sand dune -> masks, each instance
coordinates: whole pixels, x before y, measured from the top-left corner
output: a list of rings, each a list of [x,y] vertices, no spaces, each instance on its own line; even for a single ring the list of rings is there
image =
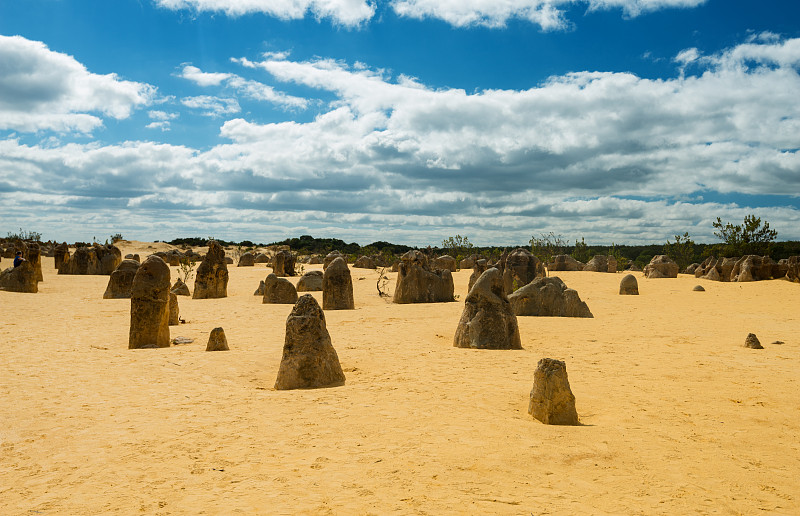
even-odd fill
[[[457,302],[431,305],[394,305],[376,295],[376,271],[352,269],[356,310],[326,312],[328,328],[347,378],[346,386],[308,391],[273,391],[290,305],[264,305],[252,292],[271,269],[230,267],[229,298],[208,300],[179,299],[184,325],[171,327],[171,335],[195,338],[194,343],[157,350],[127,350],[130,300],[102,300],[108,276],[58,276],[47,257],[39,294],[0,293],[0,514],[563,514],[800,513],[800,367],[800,286],[782,280],[742,284],[709,282],[682,275],[678,279],[639,280],[640,296],[617,296],[620,274],[557,273],[590,306],[595,319],[519,317],[523,351],[475,351],[451,346],[471,271],[455,273]],[[535,365],[542,356],[565,360],[583,427],[557,427],[540,424],[526,413]],[[218,325],[225,329],[231,352],[205,353],[209,331]],[[748,332],[757,333],[766,350],[747,350],[742,345]],[[147,244],[131,243],[122,252],[148,253]],[[691,291],[700,282],[707,292]]]

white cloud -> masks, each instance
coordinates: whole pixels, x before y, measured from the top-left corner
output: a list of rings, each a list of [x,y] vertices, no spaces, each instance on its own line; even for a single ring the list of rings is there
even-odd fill
[[[180,76],[201,86],[219,86],[223,84],[228,88],[247,98],[258,101],[266,101],[287,109],[306,109],[310,103],[307,99],[293,96],[277,91],[271,86],[252,80],[245,79],[235,74],[227,73],[209,73],[203,72],[198,68],[191,65],[185,65],[182,70]],[[236,63],[240,60],[232,60]],[[278,56],[283,57],[284,53]]]
[[[217,86],[226,80],[232,77],[232,74],[226,73],[209,73],[203,72],[197,67],[190,65],[185,65],[182,70],[180,76],[201,86]]]
[[[626,16],[634,17],[647,12],[670,8],[690,8],[703,4],[708,0],[391,0],[390,5],[398,16],[420,19],[431,18],[439,19],[457,27],[473,26],[477,25],[495,28],[504,26],[511,19],[522,19],[538,25],[544,30],[559,30],[567,28],[571,23],[565,18],[565,10],[574,3],[583,4],[590,10],[621,9]],[[355,27],[371,20],[375,16],[377,0],[154,0],[157,4],[165,8],[176,10],[186,9],[201,12],[222,12],[230,16],[260,13],[286,20],[303,18],[310,13],[318,19],[330,19],[335,23],[350,27]]]
[[[238,113],[241,109],[236,99],[230,98],[223,98],[211,96],[195,96],[181,99],[181,103],[188,108],[201,110],[205,116],[218,117],[229,114]]]
[[[149,118],[159,121],[167,121],[176,119],[180,115],[177,113],[169,113],[164,111],[158,110],[152,110],[148,112]]]
[[[697,74],[659,80],[645,79],[628,73],[580,72],[555,77],[527,90],[488,90],[471,93],[458,89],[433,89],[415,79],[330,59],[297,62],[273,54],[258,62],[239,60],[242,65],[268,72],[276,79],[330,92],[336,99],[312,121],[258,124],[239,117],[222,123],[219,135],[229,140],[206,151],[137,142],[114,146],[83,145],[27,146],[10,139],[0,145],[0,215],[32,211],[33,204],[18,193],[65,197],[64,212],[92,206],[93,213],[118,211],[132,227],[149,227],[149,219],[169,220],[174,236],[192,234],[201,226],[217,233],[226,227],[242,238],[270,240],[265,228],[278,240],[290,232],[347,236],[363,241],[388,240],[423,244],[457,233],[485,243],[522,243],[532,234],[550,231],[595,242],[656,242],[688,230],[697,241],[714,241],[710,222],[718,216],[736,222],[750,212],[770,221],[784,239],[800,239],[800,150],[800,109],[799,40],[751,41],[722,52],[693,59]],[[212,96],[183,99],[197,109],[235,112],[232,103]],[[703,201],[733,193],[739,204]],[[761,204],[763,196],[773,196],[769,207]],[[154,124],[167,117],[152,113]]]
[[[154,0],[157,4],[165,8],[174,10],[187,9],[199,11],[222,12],[230,16],[238,16],[255,13],[261,13],[283,19],[302,19],[309,13],[319,19],[330,19],[338,24],[351,27],[356,26],[372,18],[375,12],[374,1],[357,0],[209,0]]]
[[[45,44],[18,36],[0,36],[0,129],[30,132],[43,130],[88,132],[102,125],[102,116],[120,119],[128,118],[132,111],[152,103],[156,91],[154,87],[146,84],[122,80],[114,74],[103,75],[93,74],[71,56],[50,50]]]
[[[565,9],[576,3],[586,4],[589,10],[598,10],[619,8],[628,16],[637,16],[643,13],[668,8],[682,8],[695,7],[706,2],[706,0],[502,0],[392,0],[391,5],[398,15],[417,19],[432,18],[439,19],[457,27],[480,25],[493,28],[505,26],[510,19],[522,19],[538,25],[544,30],[558,30],[567,28],[569,23],[565,16]]]

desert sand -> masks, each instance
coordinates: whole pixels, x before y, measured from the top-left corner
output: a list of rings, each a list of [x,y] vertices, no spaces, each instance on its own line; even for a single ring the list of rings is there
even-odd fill
[[[800,514],[800,285],[781,280],[752,283],[717,283],[688,277],[647,280],[638,273],[640,296],[618,296],[619,274],[556,272],[590,306],[594,319],[519,317],[522,351],[465,350],[452,347],[471,270],[455,273],[457,302],[398,306],[376,295],[377,271],[352,268],[356,310],[326,312],[328,328],[347,378],[345,386],[315,390],[275,391],[273,387],[281,357],[288,305],[263,305],[253,291],[272,269],[230,267],[229,298],[201,300],[179,297],[183,325],[171,327],[171,336],[191,337],[195,342],[163,349],[127,350],[130,300],[102,300],[108,276],[57,276],[52,258],[43,258],[44,279],[38,294],[0,293],[0,514],[53,514],[717,514]],[[565,360],[582,427],[545,426],[526,414],[534,368],[543,356]],[[205,352],[209,332],[222,325],[232,351]],[[166,245],[130,243],[121,250],[146,255]],[[744,339],[751,331],[761,339],[764,350],[744,349]],[[691,291],[699,283],[707,292]]]

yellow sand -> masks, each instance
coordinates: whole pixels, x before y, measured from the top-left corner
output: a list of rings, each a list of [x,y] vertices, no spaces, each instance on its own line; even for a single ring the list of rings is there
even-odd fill
[[[179,299],[184,325],[170,327],[172,336],[194,337],[194,343],[160,350],[127,350],[130,300],[103,300],[107,276],[57,276],[52,258],[44,258],[44,280],[38,294],[0,293],[0,514],[563,514],[800,514],[800,285],[781,280],[744,284],[709,282],[682,275],[677,279],[639,280],[641,296],[618,296],[621,274],[557,273],[590,306],[595,319],[519,317],[523,351],[477,351],[451,347],[471,271],[455,273],[457,303],[397,306],[377,296],[375,271],[353,268],[356,310],[326,312],[328,328],[348,380],[343,387],[301,391],[273,391],[290,305],[263,305],[253,291],[271,269],[230,267],[229,298],[212,300]],[[583,427],[544,426],[526,413],[536,362],[545,356],[565,360]],[[209,331],[219,325],[225,329],[231,352],[205,353]],[[755,332],[766,349],[752,350],[742,347],[747,333]],[[132,241],[122,251],[147,254],[155,249]],[[707,292],[691,291],[700,282]]]

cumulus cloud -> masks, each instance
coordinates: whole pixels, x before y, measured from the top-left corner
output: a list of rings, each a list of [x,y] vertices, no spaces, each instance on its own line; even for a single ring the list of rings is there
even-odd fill
[[[483,0],[390,0],[391,7],[398,16],[420,19],[432,18],[442,20],[456,27],[473,26],[477,25],[495,28],[505,26],[510,19],[522,19],[538,25],[544,30],[558,30],[567,28],[570,24],[565,15],[565,10],[576,3],[585,5],[589,10],[621,9],[626,16],[634,17],[647,12],[670,8],[689,8],[704,4],[707,0]],[[319,19],[330,19],[335,23],[350,27],[361,25],[372,19],[376,12],[377,0],[275,0],[271,1],[253,0],[154,0],[157,4],[165,8],[176,10],[186,9],[201,12],[221,12],[231,16],[260,13],[286,20],[303,18],[309,14]]]
[[[219,86],[223,85],[241,95],[252,100],[269,102],[285,109],[306,109],[310,103],[307,99],[293,96],[277,91],[271,86],[252,80],[245,79],[235,74],[229,73],[212,73],[204,72],[193,65],[184,65],[180,76],[201,86]],[[284,53],[277,56],[283,58]]]
[[[538,25],[544,30],[556,30],[568,28],[569,23],[565,16],[565,9],[576,3],[585,4],[589,10],[620,9],[628,16],[634,17],[643,13],[668,8],[681,8],[696,7],[707,0],[507,0],[503,1],[491,0],[393,0],[391,6],[399,16],[421,19],[428,18],[440,19],[456,27],[472,26],[477,25],[495,28],[505,26],[510,19],[522,19]]]
[[[179,114],[177,113],[170,113],[159,110],[152,110],[148,112],[149,119],[155,120],[145,126],[148,129],[158,129],[164,132],[171,130],[171,125],[170,121],[178,118]]]
[[[215,117],[219,117],[230,114],[238,113],[241,109],[236,99],[230,98],[223,98],[203,95],[201,96],[188,97],[181,99],[181,104],[189,108],[199,110],[206,116]]]
[[[685,51],[674,58],[678,66],[692,57],[694,74],[654,81],[628,73],[579,72],[557,76],[529,89],[468,92],[452,88],[433,89],[418,80],[331,59],[292,61],[284,55],[267,55],[260,61],[238,60],[243,66],[268,72],[275,80],[323,90],[336,98],[312,120],[261,124],[238,117],[221,123],[220,135],[228,141],[204,151],[176,146],[136,143],[114,146],[27,146],[11,139],[0,143],[0,169],[9,171],[0,182],[1,210],[30,210],[32,200],[15,197],[17,191],[44,196],[64,196],[65,208],[76,209],[93,199],[110,210],[169,219],[171,228],[185,235],[200,225],[215,229],[227,224],[243,238],[262,238],[263,228],[283,227],[276,239],[288,231],[346,236],[365,242],[384,239],[423,244],[454,233],[468,234],[472,240],[495,243],[523,242],[533,233],[552,230],[570,237],[586,236],[591,242],[654,242],[687,230],[699,241],[713,241],[712,219],[742,220],[744,214],[756,212],[787,238],[800,239],[797,199],[800,188],[800,73],[800,39],[753,40],[715,54]],[[198,110],[227,105],[219,99],[195,97],[191,101]],[[739,204],[703,201],[733,193],[743,199]],[[764,195],[773,196],[769,207],[759,204]]]
[[[103,124],[102,116],[125,120],[135,109],[151,104],[156,94],[155,88],[146,84],[122,80],[115,74],[99,75],[90,72],[72,56],[50,50],[44,43],[30,40],[20,36],[0,36],[0,129],[28,132],[51,130],[62,132],[89,132]]]
[[[308,13],[319,19],[329,19],[338,24],[351,27],[356,26],[372,18],[375,12],[375,6],[373,1],[363,0],[272,0],[268,1],[260,0],[154,0],[157,4],[167,9],[178,10],[186,9],[198,11],[222,12],[230,16],[238,16],[255,13],[260,13],[286,20],[304,18]]]

